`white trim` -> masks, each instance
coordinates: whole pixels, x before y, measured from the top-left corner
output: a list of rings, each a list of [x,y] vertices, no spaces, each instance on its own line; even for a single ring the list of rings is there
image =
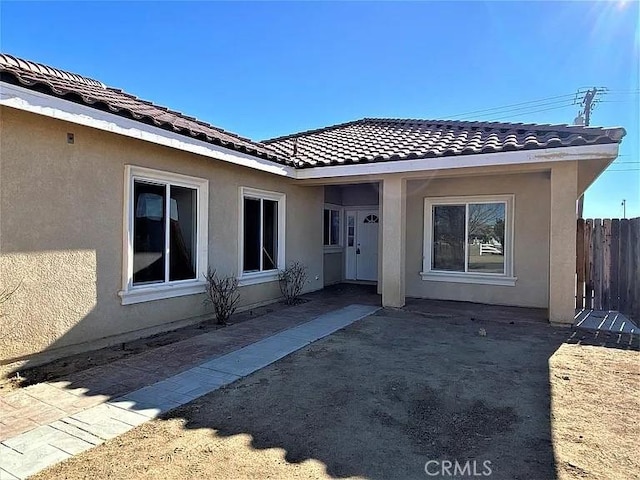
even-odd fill
[[[278,270],[284,269],[286,264],[285,252],[286,222],[286,195],[280,192],[276,192],[241,186],[239,189],[238,242],[238,279],[240,287],[241,286],[270,282],[278,279]],[[278,202],[278,231],[277,260],[277,269],[252,272],[244,272],[244,198],[250,198],[270,200]],[[262,242],[262,220],[260,237]],[[262,251],[260,257],[260,262],[262,267]]]
[[[615,159],[618,155],[619,143],[589,145],[475,154],[419,159],[313,167],[298,169],[215,145],[110,113],[0,81],[0,104],[25,111],[134,138],[274,174],[298,180],[335,178],[368,175],[378,175],[476,167],[591,160],[596,159]]]
[[[453,272],[438,272],[432,271],[430,272],[420,272],[422,280],[429,281],[459,283],[478,284],[504,286],[515,286],[518,277],[475,273]]]
[[[515,213],[515,195],[510,194],[494,195],[457,196],[439,197],[428,197],[424,198],[423,251],[423,262],[421,274],[422,280],[462,283],[514,286],[518,277],[514,277]],[[465,270],[468,270],[468,205],[478,203],[505,203],[505,238],[503,247],[504,255],[504,273],[454,272],[435,270],[431,269],[433,230],[433,206],[444,205],[465,205]]]
[[[121,305],[128,305],[150,301],[204,293],[205,291],[206,283],[199,281],[190,281],[180,284],[166,284],[149,287],[137,287],[127,291],[121,291],[117,293],[121,298]]]
[[[0,82],[0,104],[22,110],[121,135],[138,139],[246,167],[290,178],[295,178],[295,168],[285,165],[281,165],[274,162],[212,144],[193,138],[110,113],[31,90],[16,85]]]
[[[238,282],[239,286],[245,286],[277,281],[279,270],[268,270],[266,271],[241,273],[243,274],[238,278]]]
[[[354,164],[304,168],[296,170],[295,178],[299,180],[345,177],[363,175],[380,175],[394,173],[404,173],[490,166],[578,161],[607,158],[612,159],[617,158],[619,144],[602,144],[600,145],[591,145],[512,151],[514,152],[500,152],[481,154],[473,154],[431,158]]]
[[[322,217],[323,232],[322,233],[322,240],[325,253],[326,252],[332,252],[341,251],[343,246],[343,238],[344,210],[344,206],[329,203],[325,203],[323,208]],[[339,215],[339,219],[338,244],[330,244],[328,245],[324,244],[324,235],[325,231],[324,218],[324,214],[326,210],[333,211],[338,211]],[[329,227],[329,237],[331,237],[330,222]],[[331,217],[329,220],[331,221]]]
[[[122,290],[118,292],[123,305],[179,296],[203,293],[205,283],[201,280],[207,272],[208,262],[208,211],[209,205],[208,180],[174,173],[130,165],[124,166],[123,239]],[[159,182],[166,185],[182,186],[196,190],[197,215],[196,234],[196,259],[195,278],[190,280],[168,281],[168,269],[165,269],[165,282],[160,284],[146,285],[133,285],[133,261],[134,219],[133,190],[135,180],[142,180]],[[169,246],[165,238],[165,249]],[[169,255],[164,255],[167,263]]]

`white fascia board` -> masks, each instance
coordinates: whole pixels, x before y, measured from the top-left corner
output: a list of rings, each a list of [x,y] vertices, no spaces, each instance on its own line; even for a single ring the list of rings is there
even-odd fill
[[[478,167],[572,161],[595,159],[615,159],[618,154],[618,144],[604,144],[515,151],[465,155],[409,160],[404,160],[306,168],[296,171],[296,179],[317,179],[369,175],[378,175]]]
[[[295,178],[296,172],[293,167],[283,165],[202,141],[198,139],[188,137],[153,126],[56,97],[4,82],[0,82],[0,105],[6,106],[33,113],[129,137],[138,139],[246,167],[289,178]]]

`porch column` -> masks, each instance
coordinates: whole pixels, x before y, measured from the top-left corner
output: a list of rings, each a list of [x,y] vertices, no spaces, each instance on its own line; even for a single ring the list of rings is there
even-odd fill
[[[382,260],[381,265],[382,305],[390,307],[401,307],[405,305],[405,241],[406,179],[391,176],[382,181]]]
[[[572,324],[575,313],[575,277],[576,255],[576,201],[578,197],[577,162],[556,163],[552,168],[551,175],[550,249],[549,280],[549,322]]]

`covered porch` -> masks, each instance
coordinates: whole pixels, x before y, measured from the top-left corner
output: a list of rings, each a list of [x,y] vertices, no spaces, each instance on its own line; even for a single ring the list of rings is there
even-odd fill
[[[502,175],[497,168],[481,168],[434,171],[311,180],[304,183],[324,186],[324,286],[343,282],[375,284],[383,306],[398,308],[405,306],[408,298],[457,301],[530,308],[545,312],[545,318],[556,323],[571,323],[573,319],[573,293],[572,288],[573,262],[565,260],[575,258],[575,243],[562,240],[571,236],[570,228],[574,225],[578,170],[576,163],[550,165],[532,165],[508,168]],[[440,272],[426,272],[432,266],[433,243],[426,245],[430,227],[425,202],[426,198],[477,199],[506,197],[505,191],[512,193],[505,219],[508,226],[506,247],[479,244],[475,255],[482,255],[503,269],[504,275],[468,275],[451,272],[440,278]],[[466,256],[472,245],[464,247]]]

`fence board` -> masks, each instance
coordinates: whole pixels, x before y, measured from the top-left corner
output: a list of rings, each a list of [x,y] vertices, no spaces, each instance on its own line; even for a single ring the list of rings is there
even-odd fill
[[[578,219],[576,234],[577,247],[576,266],[577,285],[576,286],[576,309],[580,309],[584,308],[584,297],[585,267],[585,223],[584,219]]]
[[[621,281],[620,290],[619,310],[627,313],[629,305],[628,279],[629,271],[629,231],[629,221],[625,219],[620,221],[620,257],[619,276]]]
[[[601,219],[595,219],[593,227],[593,249],[592,253],[593,273],[593,278],[592,276],[594,292],[593,308],[597,310],[602,310],[602,231],[602,223]]]
[[[635,319],[640,319],[640,217],[629,220],[623,219],[579,219],[577,223],[576,246],[576,308],[591,308],[597,310],[607,310],[619,311],[628,315]]]
[[[631,259],[628,279],[630,292],[631,304],[629,310],[631,316],[635,319],[640,319],[640,217],[630,220],[630,247]]]
[[[585,300],[584,304],[585,308],[593,308],[593,220],[589,219],[585,223],[585,245],[586,249],[585,256]]]
[[[609,310],[611,305],[610,284],[611,245],[611,219],[603,219],[601,236],[602,248],[601,295],[602,308]]]
[[[611,234],[610,249],[611,255],[609,276],[610,280],[611,310],[619,311],[619,271],[620,249],[620,219],[611,219]]]

